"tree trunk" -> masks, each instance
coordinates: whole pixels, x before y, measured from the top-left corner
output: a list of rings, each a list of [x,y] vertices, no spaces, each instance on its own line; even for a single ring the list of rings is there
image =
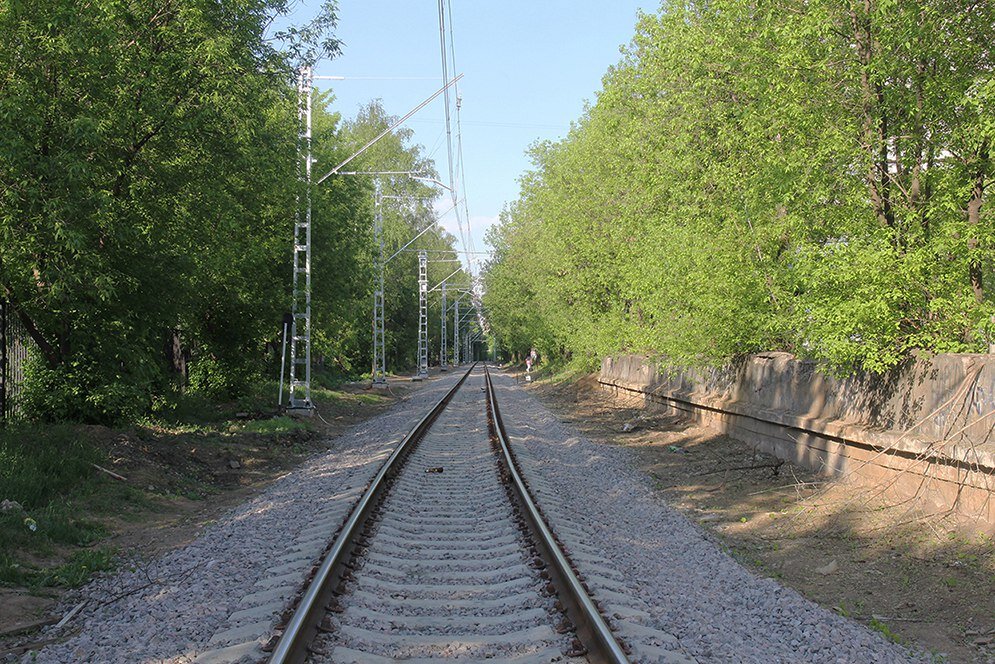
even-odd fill
[[[183,347],[179,330],[172,329],[167,331],[165,338],[164,349],[166,359],[171,369],[180,379],[181,387],[186,387],[188,374],[187,371],[187,357]]]
[[[973,179],[971,195],[967,205],[967,218],[971,234],[968,240],[969,268],[969,276],[972,290],[976,303],[983,303],[985,299],[983,277],[983,264],[977,253],[978,240],[977,229],[979,225],[989,157],[989,147],[987,139],[979,151],[979,163]]]
[[[872,1],[864,0],[862,12],[855,8],[851,10],[850,16],[861,72],[863,148],[867,154],[867,172],[866,177],[869,195],[875,216],[881,225],[889,227],[894,226],[894,215],[889,198],[887,126],[883,87],[872,80],[871,69],[875,48],[871,25]]]

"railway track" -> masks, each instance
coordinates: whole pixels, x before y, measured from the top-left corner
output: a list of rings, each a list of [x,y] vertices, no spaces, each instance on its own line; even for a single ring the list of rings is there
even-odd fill
[[[487,368],[474,365],[420,422],[389,457],[346,520],[272,650],[270,663],[386,662],[399,660],[483,660],[526,662],[628,662],[624,649],[616,640],[529,493],[507,440]]]

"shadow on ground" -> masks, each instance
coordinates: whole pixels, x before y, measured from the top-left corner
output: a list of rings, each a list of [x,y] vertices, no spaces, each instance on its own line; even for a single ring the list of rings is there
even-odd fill
[[[873,487],[857,486],[843,480],[828,480],[805,469],[756,451],[752,446],[664,413],[660,407],[602,391],[594,377],[587,376],[565,381],[545,380],[529,388],[564,421],[594,441],[623,446],[633,451],[641,468],[653,478],[662,498],[695,521],[737,559],[760,575],[773,577],[821,605],[858,620],[893,640],[926,650],[941,662],[995,662],[995,543],[989,536],[965,535],[949,520],[921,515],[914,502],[888,504]]]

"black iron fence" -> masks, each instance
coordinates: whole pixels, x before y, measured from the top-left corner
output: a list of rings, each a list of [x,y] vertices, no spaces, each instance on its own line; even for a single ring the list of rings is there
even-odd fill
[[[26,366],[31,342],[19,319],[15,316],[8,303],[0,301],[0,422],[5,422],[18,417],[21,413],[19,406],[19,399],[24,382]]]

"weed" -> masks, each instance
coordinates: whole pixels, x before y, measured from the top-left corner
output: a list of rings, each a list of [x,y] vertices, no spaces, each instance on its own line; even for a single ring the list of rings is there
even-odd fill
[[[45,587],[56,587],[75,588],[85,584],[93,573],[114,569],[114,550],[105,548],[79,550],[73,553],[65,563],[51,568],[38,568],[20,563],[7,553],[0,553],[0,583],[27,587],[33,589]]]
[[[82,549],[72,554],[67,562],[54,568],[40,571],[37,586],[57,586],[71,588],[76,588],[86,583],[92,573],[112,570],[114,566],[114,550],[108,548]]]
[[[354,393],[340,390],[321,387],[312,387],[312,397],[319,406],[324,405],[331,405],[345,403],[349,403],[375,405],[382,403],[387,399],[384,395],[376,393]]]
[[[4,552],[0,551],[0,584],[9,585],[26,585],[26,581],[31,573],[21,565],[10,555]]]
[[[252,433],[270,435],[287,433],[298,430],[310,430],[312,425],[308,422],[286,416],[280,416],[265,420],[252,420],[240,425],[240,431],[247,433]]]
[[[978,556],[975,554],[961,551],[956,554],[956,560],[963,562],[969,566],[975,566],[978,562]]]
[[[897,634],[887,625],[883,622],[873,617],[872,618],[869,624],[870,628],[882,634],[885,638],[894,643],[899,644],[903,642],[902,638]]]
[[[0,515],[0,540],[4,541],[4,546],[0,548],[0,552],[9,552],[10,549],[19,548],[41,555],[51,555],[57,545],[72,546],[86,546],[105,536],[107,532],[106,528],[97,522],[75,517],[75,510],[71,504],[54,502],[44,508],[26,513],[11,511]]]

